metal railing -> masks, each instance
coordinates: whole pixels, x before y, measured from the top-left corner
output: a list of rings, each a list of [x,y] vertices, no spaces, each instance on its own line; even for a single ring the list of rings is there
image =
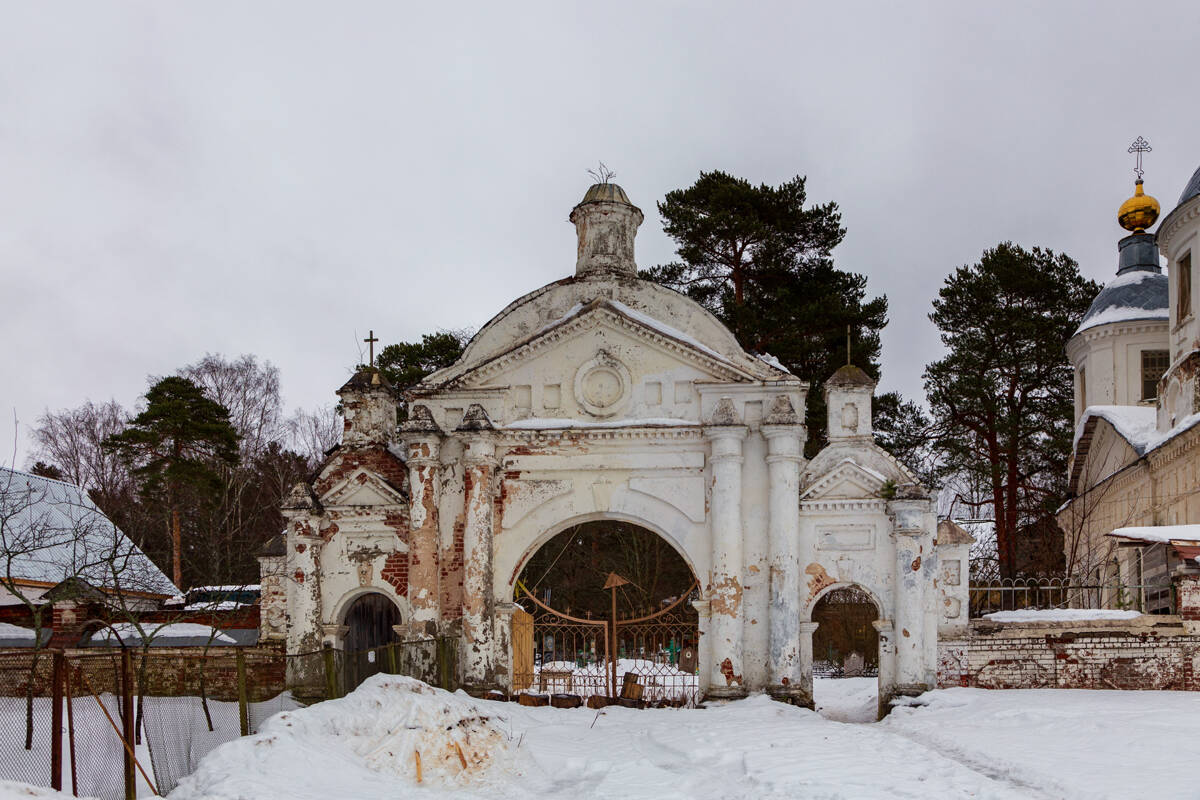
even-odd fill
[[[1133,610],[1145,613],[1175,613],[1176,606],[1173,588],[1169,581],[1139,584],[1124,583],[1119,581],[1092,582],[1066,577],[1030,577],[1007,579],[981,585],[970,585],[970,618],[979,618],[994,612],[1041,609],[1098,609]]]

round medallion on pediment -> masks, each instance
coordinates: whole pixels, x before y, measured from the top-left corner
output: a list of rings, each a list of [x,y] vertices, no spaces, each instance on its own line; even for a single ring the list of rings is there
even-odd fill
[[[576,374],[574,385],[576,401],[586,412],[594,416],[607,417],[616,414],[625,404],[629,398],[631,390],[631,378],[628,369],[619,361],[603,350],[597,356],[580,366]]]

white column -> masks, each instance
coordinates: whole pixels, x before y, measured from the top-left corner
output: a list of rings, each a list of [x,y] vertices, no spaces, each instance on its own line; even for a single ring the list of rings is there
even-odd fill
[[[440,488],[439,438],[434,435],[406,435],[410,493],[409,516],[410,520],[409,537],[408,598],[412,612],[410,631],[416,634],[436,635],[441,616],[440,609],[439,519],[438,511]]]
[[[793,703],[810,708],[814,708],[813,693],[813,635],[820,624],[812,621],[804,621],[798,623],[799,641],[799,675],[797,681],[798,685],[796,689],[787,694]]]
[[[893,531],[896,549],[896,568],[894,624],[893,640],[896,652],[895,690],[899,693],[916,693],[929,688],[925,683],[925,585],[927,572],[922,569],[923,560],[932,554],[925,552],[924,521],[929,502],[923,499],[898,499],[889,501],[888,508],[893,520]]]
[[[464,547],[463,612],[462,618],[464,651],[461,666],[464,685],[473,688],[487,688],[493,678],[494,646],[493,547],[493,488],[495,465],[495,443],[490,435],[481,433],[465,437],[464,466]]]
[[[803,427],[796,425],[763,425],[762,430],[768,446],[769,513],[768,532],[769,572],[769,629],[768,686],[772,695],[784,697],[802,692],[801,630],[799,536],[799,484],[803,453]]]
[[[709,695],[716,697],[739,697],[745,695],[742,599],[743,542],[742,521],[742,442],[748,432],[742,425],[723,425],[706,428],[706,434],[710,440],[712,472],[711,517],[712,545],[712,567],[709,597],[711,613]]]
[[[895,662],[895,649],[893,645],[893,624],[891,620],[878,619],[871,622],[878,634],[878,673],[877,686],[878,716],[881,720],[888,708],[894,692],[896,667]]]

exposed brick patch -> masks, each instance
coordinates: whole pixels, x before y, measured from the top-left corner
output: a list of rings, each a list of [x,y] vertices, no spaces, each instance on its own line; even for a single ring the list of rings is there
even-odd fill
[[[1029,630],[977,625],[967,638],[939,641],[938,687],[971,686],[982,688],[1063,688],[1185,690],[1200,691],[1200,636],[1182,632],[1182,626],[1158,628],[1134,627],[1037,634]]]
[[[385,561],[381,573],[381,577],[394,588],[395,592],[401,596],[407,596],[408,590],[409,559],[407,553],[392,553]]]

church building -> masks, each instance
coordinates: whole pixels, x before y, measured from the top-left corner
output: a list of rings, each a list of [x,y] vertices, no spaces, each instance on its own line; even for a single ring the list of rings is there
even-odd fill
[[[1080,581],[1116,587],[1146,587],[1125,591],[1112,589],[1123,596],[1106,598],[1107,604],[1131,605],[1147,612],[1171,613],[1172,597],[1168,581],[1181,570],[1192,570],[1200,553],[1200,322],[1195,313],[1200,302],[1198,287],[1192,282],[1193,253],[1200,253],[1200,168],[1186,184],[1175,206],[1160,223],[1156,234],[1147,231],[1159,217],[1159,203],[1144,192],[1140,169],[1140,154],[1149,148],[1140,137],[1131,150],[1140,150],[1135,193],[1120,208],[1117,222],[1131,234],[1120,240],[1117,276],[1100,292],[1065,348],[1075,371],[1075,442],[1069,467],[1069,501],[1059,512],[1067,566]]]
[[[514,615],[520,615],[517,580],[525,562],[552,537],[582,522],[618,520],[658,535],[685,560],[699,586],[691,601],[698,614],[697,682],[706,697],[736,698],[753,691],[812,706],[813,606],[836,588],[855,587],[875,605],[881,702],[896,693],[918,693],[935,685],[938,631],[962,631],[967,623],[967,541],[960,537],[940,542],[929,490],[873,440],[871,406],[875,384],[861,369],[847,364],[822,386],[827,402],[829,444],[811,460],[805,460],[807,384],[770,358],[746,352],[723,323],[687,296],[638,277],[633,242],[644,215],[615,183],[593,184],[569,215],[579,238],[574,273],[510,302],[473,337],[459,360],[405,393],[407,418],[398,423],[396,393],[376,368],[362,367],[339,391],[345,413],[345,436],[312,481],[297,486],[286,503],[287,539],[264,560],[264,636],[286,642],[288,653],[363,649],[394,638],[457,637],[459,681],[470,690],[513,689]],[[296,673],[295,682],[318,680]]]

